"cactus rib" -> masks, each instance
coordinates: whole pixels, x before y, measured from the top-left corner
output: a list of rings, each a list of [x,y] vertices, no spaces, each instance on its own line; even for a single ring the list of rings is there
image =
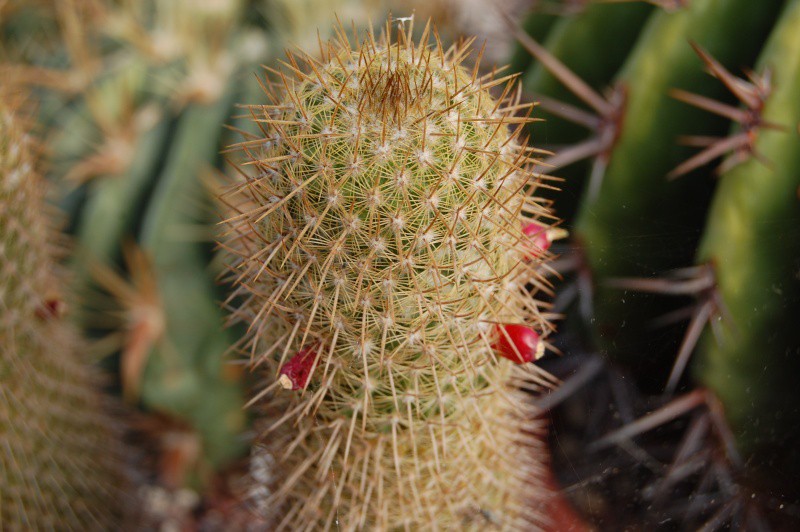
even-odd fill
[[[772,70],[772,91],[764,103],[761,118],[763,122],[783,125],[785,129],[763,128],[758,132],[752,148],[772,164],[766,165],[754,157],[722,173],[698,255],[698,262],[713,265],[716,279],[716,289],[729,314],[715,338],[710,335],[700,343],[696,376],[719,395],[742,450],[748,454],[768,444],[791,447],[800,413],[796,405],[787,405],[786,399],[796,388],[794,377],[799,366],[796,349],[800,342],[795,320],[800,313],[800,283],[797,278],[800,237],[797,230],[800,225],[800,141],[793,129],[800,121],[800,104],[797,97],[800,88],[800,0],[788,2],[759,59],[756,71]],[[755,423],[761,428],[752,430]]]

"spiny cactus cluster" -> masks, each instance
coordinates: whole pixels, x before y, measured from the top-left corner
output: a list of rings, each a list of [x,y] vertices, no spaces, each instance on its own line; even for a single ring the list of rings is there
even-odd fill
[[[547,13],[524,24],[539,45],[512,24],[534,62],[517,55],[513,63],[530,69],[524,85],[547,111],[545,124],[531,124],[531,110],[509,77],[467,67],[470,45],[445,49],[435,31],[387,24],[381,37],[339,34],[316,55],[293,53],[258,86],[251,73],[288,39],[316,48],[318,38],[302,23],[330,26],[318,0],[0,1],[2,48],[0,77],[33,86],[49,163],[78,242],[69,264],[82,297],[80,323],[97,335],[112,313],[94,313],[98,290],[118,296],[116,334],[123,398],[191,427],[185,440],[163,452],[164,484],[197,486],[244,451],[247,435],[237,366],[222,367],[232,343],[261,381],[250,402],[259,427],[244,496],[270,529],[357,528],[531,529],[544,526],[556,511],[547,505],[542,415],[528,395],[556,381],[528,364],[545,350],[551,307],[535,298],[552,290],[545,278],[556,214],[566,219],[574,239],[561,265],[573,266],[581,304],[568,310],[559,348],[578,340],[628,364],[642,381],[669,392],[702,386],[644,420],[603,436],[594,449],[629,439],[676,408],[694,409],[705,400],[717,414],[717,395],[749,464],[793,465],[789,454],[800,413],[790,397],[797,368],[800,238],[798,127],[800,0],[655,0],[648,2],[541,2]],[[9,450],[0,455],[0,524],[14,528],[115,528],[132,489],[123,482],[118,434],[92,373],[81,364],[86,346],[65,321],[63,286],[41,212],[41,188],[16,97],[2,91],[0,120],[0,440]],[[210,178],[224,166],[219,148],[242,136],[229,150],[238,174],[222,195],[226,219],[221,243],[234,291],[224,303],[237,327],[223,330],[222,288],[214,285]],[[717,467],[737,454],[732,444],[705,464],[700,483],[731,484]],[[721,416],[696,419],[684,455],[711,429],[727,435]],[[653,321],[689,316],[686,336],[651,333]],[[699,510],[717,522],[737,519],[733,501]],[[639,291],[695,296],[686,311]],[[550,211],[550,186],[541,171],[561,177],[558,212]],[[662,486],[690,478],[676,457]],[[707,165],[730,149],[734,152],[716,170]],[[524,147],[525,130],[531,126],[537,148]],[[730,73],[754,64],[746,81]]]
[[[84,343],[66,320],[63,288],[64,280],[55,267],[53,233],[45,216],[42,179],[37,172],[36,150],[21,114],[19,97],[3,89],[0,107],[0,380],[2,384],[0,391],[0,528],[12,530],[73,529],[88,530],[116,529],[120,525],[125,506],[131,504],[134,496],[127,488],[123,465],[125,461],[118,425],[99,390],[100,380],[86,364]]]
[[[543,450],[535,434],[542,429],[535,409],[519,386],[539,387],[545,380],[530,366],[514,364],[535,357],[551,327],[531,293],[544,286],[538,270],[546,254],[549,211],[534,195],[542,183],[531,170],[534,151],[518,143],[531,106],[521,104],[509,77],[482,76],[461,66],[469,47],[429,46],[430,26],[415,44],[411,27],[394,29],[390,20],[379,39],[370,34],[354,48],[342,29],[319,61],[306,54],[290,54],[284,68],[264,84],[272,103],[250,107],[261,132],[238,144],[241,178],[222,198],[231,208],[226,239],[231,279],[236,285],[234,319],[248,324],[250,333],[245,349],[265,383],[256,395],[263,431],[253,455],[251,501],[284,529],[342,526],[350,528],[485,527],[492,525],[520,529],[541,525]]]

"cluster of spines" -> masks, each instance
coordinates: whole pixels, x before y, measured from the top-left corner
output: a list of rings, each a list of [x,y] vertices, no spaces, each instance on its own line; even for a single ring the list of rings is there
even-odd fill
[[[3,449],[0,459],[0,528],[19,529],[110,529],[119,526],[125,501],[133,496],[124,493],[123,454],[117,423],[106,409],[106,404],[97,388],[100,383],[97,377],[79,358],[84,345],[64,318],[65,305],[60,290],[63,280],[57,275],[50,230],[45,219],[41,180],[36,171],[34,148],[19,110],[18,97],[3,90],[3,104],[0,110],[0,376],[3,383],[0,393],[0,439]]]
[[[426,27],[418,45],[411,40],[411,29],[399,28],[392,43],[390,22],[380,40],[371,34],[354,50],[342,29],[336,40],[321,48],[321,58],[290,55],[275,83],[263,83],[272,104],[250,108],[262,132],[234,147],[242,153],[241,180],[223,197],[232,209],[223,245],[231,255],[231,278],[238,287],[231,301],[241,300],[232,317],[251,327],[246,345],[253,366],[262,366],[268,382],[254,400],[261,400],[266,429],[255,457],[253,498],[283,526],[332,525],[335,518],[346,527],[483,524],[487,518],[512,526],[539,522],[540,514],[530,505],[542,492],[535,487],[542,456],[531,433],[538,427],[534,411],[514,387],[523,382],[543,382],[533,369],[497,359],[494,347],[501,336],[513,341],[503,327],[514,324],[548,332],[550,327],[528,288],[544,286],[536,270],[545,254],[527,227],[533,223],[545,229],[548,210],[532,195],[541,183],[532,171],[534,151],[517,143],[522,126],[530,120],[509,77],[480,76],[461,67],[469,47],[428,46],[430,27]],[[492,98],[488,89],[502,86],[499,99]],[[300,372],[297,356],[309,367]]]

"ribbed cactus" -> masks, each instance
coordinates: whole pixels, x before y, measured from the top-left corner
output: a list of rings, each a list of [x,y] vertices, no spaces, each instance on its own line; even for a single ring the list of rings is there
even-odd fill
[[[582,297],[581,312],[570,312],[570,325],[584,325],[592,334],[583,342],[627,366],[641,387],[666,393],[658,400],[669,401],[674,392],[698,388],[687,397],[710,397],[713,411],[718,397],[732,433],[726,451],[736,448],[746,457],[745,473],[788,500],[796,500],[798,403],[794,377],[798,369],[798,331],[800,238],[796,229],[800,208],[798,192],[798,85],[800,81],[800,2],[796,0],[694,0],[687,2],[657,2],[631,49],[606,47],[607,31],[619,24],[614,40],[636,37],[639,25],[626,23],[646,14],[635,3],[610,6],[597,2],[553,29],[543,47],[520,39],[537,59],[525,88],[546,93],[548,111],[595,133],[581,137],[557,121],[534,125],[534,131],[559,148],[548,171],[566,178],[565,196],[575,196],[588,176],[593,183],[583,193],[572,230],[574,254],[568,263],[579,280],[571,292]],[[602,78],[592,73],[601,63],[585,50],[603,46],[606,64]],[[676,401],[664,409],[674,416],[697,407],[697,403]],[[715,527],[737,522],[733,511],[715,515]],[[590,156],[594,169],[560,167]],[[576,344],[576,327],[564,326],[571,333],[566,352]],[[683,468],[690,452],[676,458],[675,469]],[[683,298],[656,297],[653,293]]]
[[[107,410],[108,404],[99,391],[99,377],[81,360],[85,345],[64,317],[63,278],[58,274],[53,257],[52,233],[45,218],[42,180],[36,170],[35,151],[24,122],[16,115],[18,98],[3,90],[0,106],[0,383],[0,443],[0,529],[19,530],[67,529],[84,530],[115,530],[120,526],[124,506],[131,504],[135,494],[127,490],[122,466],[124,459],[118,423]]]
[[[725,161],[696,261],[711,266],[715,283],[712,295],[699,295],[702,308],[713,308],[710,320],[722,323],[717,335],[709,334],[698,350],[697,377],[720,396],[741,448],[748,454],[767,449],[767,453],[756,458],[762,462],[781,462],[775,468],[795,474],[800,470],[800,458],[795,451],[797,439],[800,435],[800,409],[791,395],[798,396],[794,377],[800,369],[800,332],[796,326],[800,309],[800,180],[800,139],[796,130],[800,122],[800,106],[797,96],[800,89],[800,0],[786,2],[780,17],[761,50],[755,73],[748,73],[751,86],[739,79],[746,118],[731,131],[730,138],[747,141]],[[771,450],[781,448],[776,461]]]
[[[537,270],[545,256],[549,213],[534,195],[540,183],[531,170],[533,150],[519,144],[520,128],[529,121],[509,78],[481,77],[461,65],[468,48],[429,46],[429,27],[418,43],[399,25],[394,40],[390,21],[379,40],[370,34],[354,49],[342,30],[320,61],[303,53],[291,56],[274,83],[265,82],[272,104],[250,107],[262,131],[239,144],[242,179],[222,198],[232,209],[223,246],[229,251],[231,278],[237,284],[235,318],[249,325],[249,360],[266,382],[256,395],[264,430],[253,455],[251,501],[280,528],[417,528],[421,526],[530,529],[541,524],[543,450],[535,435],[541,429],[536,410],[518,386],[543,382],[532,365],[518,365],[505,358],[529,360],[541,352],[541,338],[551,327],[531,294],[542,283]]]

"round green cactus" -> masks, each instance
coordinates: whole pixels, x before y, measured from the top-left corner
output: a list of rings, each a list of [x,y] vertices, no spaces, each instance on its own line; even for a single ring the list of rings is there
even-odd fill
[[[32,143],[16,113],[15,98],[4,91],[0,106],[0,381],[2,385],[0,392],[0,529],[20,530],[65,529],[88,530],[117,528],[121,523],[124,508],[134,496],[125,492],[124,457],[118,426],[98,389],[99,379],[79,358],[83,343],[63,316],[65,305],[59,290],[64,281],[55,273],[49,227],[43,213],[42,180],[36,173]]]
[[[391,22],[379,41],[370,35],[353,49],[342,31],[321,60],[291,54],[277,83],[265,83],[272,104],[250,108],[262,132],[240,143],[242,179],[223,198],[232,209],[224,242],[239,305],[233,317],[248,324],[250,361],[268,381],[253,401],[260,401],[266,430],[254,453],[251,496],[258,509],[285,527],[331,526],[334,520],[346,527],[485,526],[490,522],[521,529],[540,522],[542,449],[534,434],[540,427],[535,410],[518,385],[544,382],[532,365],[518,365],[502,357],[526,360],[541,353],[541,335],[551,328],[530,291],[543,286],[537,270],[546,254],[537,233],[548,230],[549,211],[534,196],[540,180],[531,170],[533,151],[517,142],[522,126],[529,121],[509,78],[480,77],[460,65],[469,50],[428,45],[428,30],[417,45],[402,27],[391,41]],[[529,330],[524,344],[514,342],[519,329]]]

